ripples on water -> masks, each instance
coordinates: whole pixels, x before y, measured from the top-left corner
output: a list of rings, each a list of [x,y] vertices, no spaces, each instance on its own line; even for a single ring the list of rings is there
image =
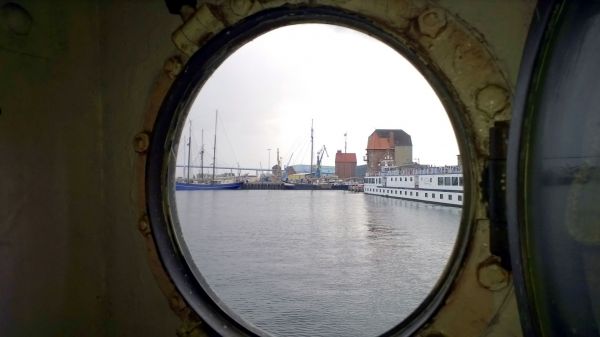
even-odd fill
[[[237,191],[181,191],[176,193],[177,208],[184,240],[196,265],[214,292],[238,315],[264,330],[279,336],[376,336],[391,328],[412,312],[431,290],[443,270],[453,247],[460,221],[461,209],[341,191],[288,191],[241,190]]]

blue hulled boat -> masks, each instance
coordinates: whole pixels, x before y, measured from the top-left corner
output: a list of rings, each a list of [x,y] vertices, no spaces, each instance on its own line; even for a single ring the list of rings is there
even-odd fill
[[[217,130],[218,110],[215,113],[215,125],[214,148],[213,153],[212,176],[212,182],[199,182],[195,183],[190,180],[191,144],[191,137],[192,133],[190,120],[190,132],[187,145],[188,147],[188,157],[187,170],[188,174],[186,182],[176,182],[175,189],[177,191],[210,190],[230,190],[241,189],[242,185],[242,182],[233,182],[227,183],[219,180],[215,180],[216,147],[217,135]],[[201,166],[203,167],[204,145],[202,136],[202,145],[200,153],[202,162]]]
[[[243,183],[239,182],[233,183],[176,183],[176,191],[195,190],[228,190],[241,189]]]

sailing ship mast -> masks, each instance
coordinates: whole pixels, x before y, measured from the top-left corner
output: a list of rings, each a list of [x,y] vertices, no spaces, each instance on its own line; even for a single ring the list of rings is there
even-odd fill
[[[212,180],[213,184],[215,181],[215,175],[216,155],[216,151],[217,131],[217,126],[218,114],[218,110],[216,110],[215,117],[215,124],[214,143],[213,155]]]
[[[311,154],[310,171],[310,175],[312,178],[313,170],[313,154],[314,150],[313,148],[314,142],[314,138],[313,119],[311,119]]]
[[[204,165],[203,156],[204,158],[204,143],[203,141],[204,137],[203,133],[204,133],[202,128],[201,133],[201,149],[200,153],[201,157],[201,181],[204,181],[204,175],[203,171]]]
[[[191,125],[192,127],[192,122],[190,119],[189,128],[188,147],[188,152],[187,171],[187,182],[190,183],[190,174],[191,156],[191,134],[192,130]]]

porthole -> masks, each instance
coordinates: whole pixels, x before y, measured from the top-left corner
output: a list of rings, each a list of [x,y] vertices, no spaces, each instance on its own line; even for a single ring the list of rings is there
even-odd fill
[[[247,42],[273,29],[290,24],[315,21],[346,26],[375,36],[407,57],[424,73],[439,95],[444,96],[447,110],[454,112],[453,118],[458,119],[451,96],[432,71],[420,64],[420,59],[398,41],[370,22],[354,16],[328,8],[287,8],[263,12],[259,15],[245,20],[214,37],[193,55],[176,81],[164,102],[153,131],[147,166],[147,184],[148,210],[152,225],[153,233],[163,263],[186,302],[219,334],[270,336],[272,332],[231,308],[231,304],[227,303],[207,278],[204,270],[196,265],[193,256],[193,251],[184,237],[178,212],[179,206],[175,190],[176,152],[184,143],[177,141],[185,132],[187,115],[195,99],[212,74],[232,52]],[[431,289],[427,290],[419,304],[410,310],[401,321],[392,313],[394,323],[375,333],[392,335],[409,334],[417,330],[434,313],[445,297],[456,274],[467,243],[467,228],[464,221],[446,267],[441,271]],[[397,198],[381,198],[381,203],[398,201]],[[223,253],[228,253],[227,247],[219,246]],[[376,189],[378,193],[386,193],[386,189]],[[467,160],[470,153],[462,153]],[[205,223],[211,224],[211,220],[204,219]],[[235,214],[235,207],[228,212]],[[275,334],[287,335],[280,331]],[[394,194],[389,189],[386,194]],[[232,206],[240,206],[239,201]],[[372,231],[382,230],[373,227]]]

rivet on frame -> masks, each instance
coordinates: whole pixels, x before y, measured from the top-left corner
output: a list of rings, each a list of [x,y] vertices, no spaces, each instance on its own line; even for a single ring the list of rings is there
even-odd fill
[[[149,145],[150,141],[150,137],[148,132],[143,131],[139,133],[135,136],[133,141],[134,149],[136,152],[142,154],[147,152]]]
[[[447,23],[446,16],[445,12],[441,9],[437,8],[433,8],[425,11],[419,16],[418,21],[419,30],[422,34],[433,38],[437,37],[442,30],[446,27]]]

